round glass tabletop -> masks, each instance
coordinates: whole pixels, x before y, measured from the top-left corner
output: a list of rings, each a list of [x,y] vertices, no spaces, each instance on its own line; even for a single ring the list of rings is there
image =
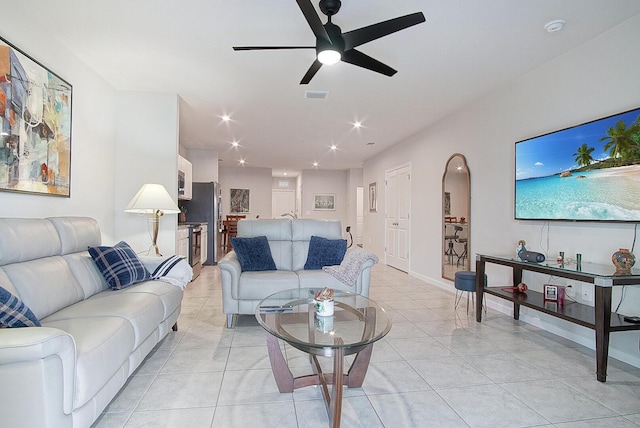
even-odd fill
[[[313,349],[329,349],[343,348],[347,354],[353,353],[385,336],[389,331],[392,324],[391,319],[385,309],[367,297],[345,291],[335,290],[334,297],[334,316],[318,316],[315,311],[314,296],[322,288],[303,288],[283,291],[271,295],[260,302],[255,313],[257,319],[261,326],[271,334],[289,343],[293,346],[307,352]]]

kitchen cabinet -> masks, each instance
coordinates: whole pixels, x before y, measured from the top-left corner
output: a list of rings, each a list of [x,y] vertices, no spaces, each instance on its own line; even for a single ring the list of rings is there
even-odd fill
[[[184,226],[179,226],[177,230],[176,255],[180,256],[188,260],[189,258],[189,231],[188,227]]]
[[[182,156],[178,155],[178,200],[192,200],[192,163]]]
[[[206,262],[207,258],[208,245],[207,247],[208,231],[208,225],[206,224],[202,224],[201,227],[201,263],[203,266]]]

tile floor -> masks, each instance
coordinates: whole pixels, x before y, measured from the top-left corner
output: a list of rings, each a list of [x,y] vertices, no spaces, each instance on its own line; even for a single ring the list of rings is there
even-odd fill
[[[374,266],[370,296],[388,309],[395,321],[390,333],[375,345],[369,370],[362,388],[345,389],[342,427],[528,427],[532,426],[565,427],[640,427],[640,369],[610,359],[608,381],[602,384],[595,380],[594,351],[491,310],[479,325],[472,314],[467,317],[465,304],[453,311],[453,294],[381,264]],[[251,316],[240,317],[235,329],[226,329],[222,311],[218,268],[206,266],[199,278],[188,286],[185,292],[178,332],[172,332],[159,344],[101,416],[93,427],[195,427],[328,427],[328,420],[318,387],[309,387],[283,394],[279,393],[271,373],[264,333]],[[299,351],[286,347],[286,354],[295,375],[307,371],[308,359]]]

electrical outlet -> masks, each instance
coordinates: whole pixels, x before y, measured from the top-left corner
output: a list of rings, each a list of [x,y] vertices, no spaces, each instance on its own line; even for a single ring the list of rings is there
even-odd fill
[[[593,300],[593,290],[592,288],[588,286],[584,286],[582,292],[582,299],[588,302],[592,302]]]
[[[566,293],[568,297],[570,297],[574,298],[576,294],[576,289],[577,285],[568,284],[567,286],[566,284]]]

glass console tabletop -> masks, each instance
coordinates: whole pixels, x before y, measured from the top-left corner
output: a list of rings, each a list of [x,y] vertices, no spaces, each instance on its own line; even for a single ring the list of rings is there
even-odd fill
[[[357,294],[336,290],[334,296],[334,316],[317,316],[313,300],[315,294],[321,288],[304,288],[283,291],[274,294],[261,301],[256,309],[255,315],[259,323],[266,331],[267,344],[271,366],[276,383],[280,392],[293,392],[293,389],[320,384],[331,427],[340,427],[343,386],[354,387],[361,387],[368,368],[374,342],[382,338],[390,331],[392,323],[390,317],[384,309],[372,300]],[[279,339],[283,340],[294,347],[309,354],[313,374],[294,377],[282,352]],[[324,373],[318,360],[318,356],[333,357],[333,373]],[[347,372],[344,371],[344,356],[357,354]],[[328,385],[332,385],[331,392]]]

